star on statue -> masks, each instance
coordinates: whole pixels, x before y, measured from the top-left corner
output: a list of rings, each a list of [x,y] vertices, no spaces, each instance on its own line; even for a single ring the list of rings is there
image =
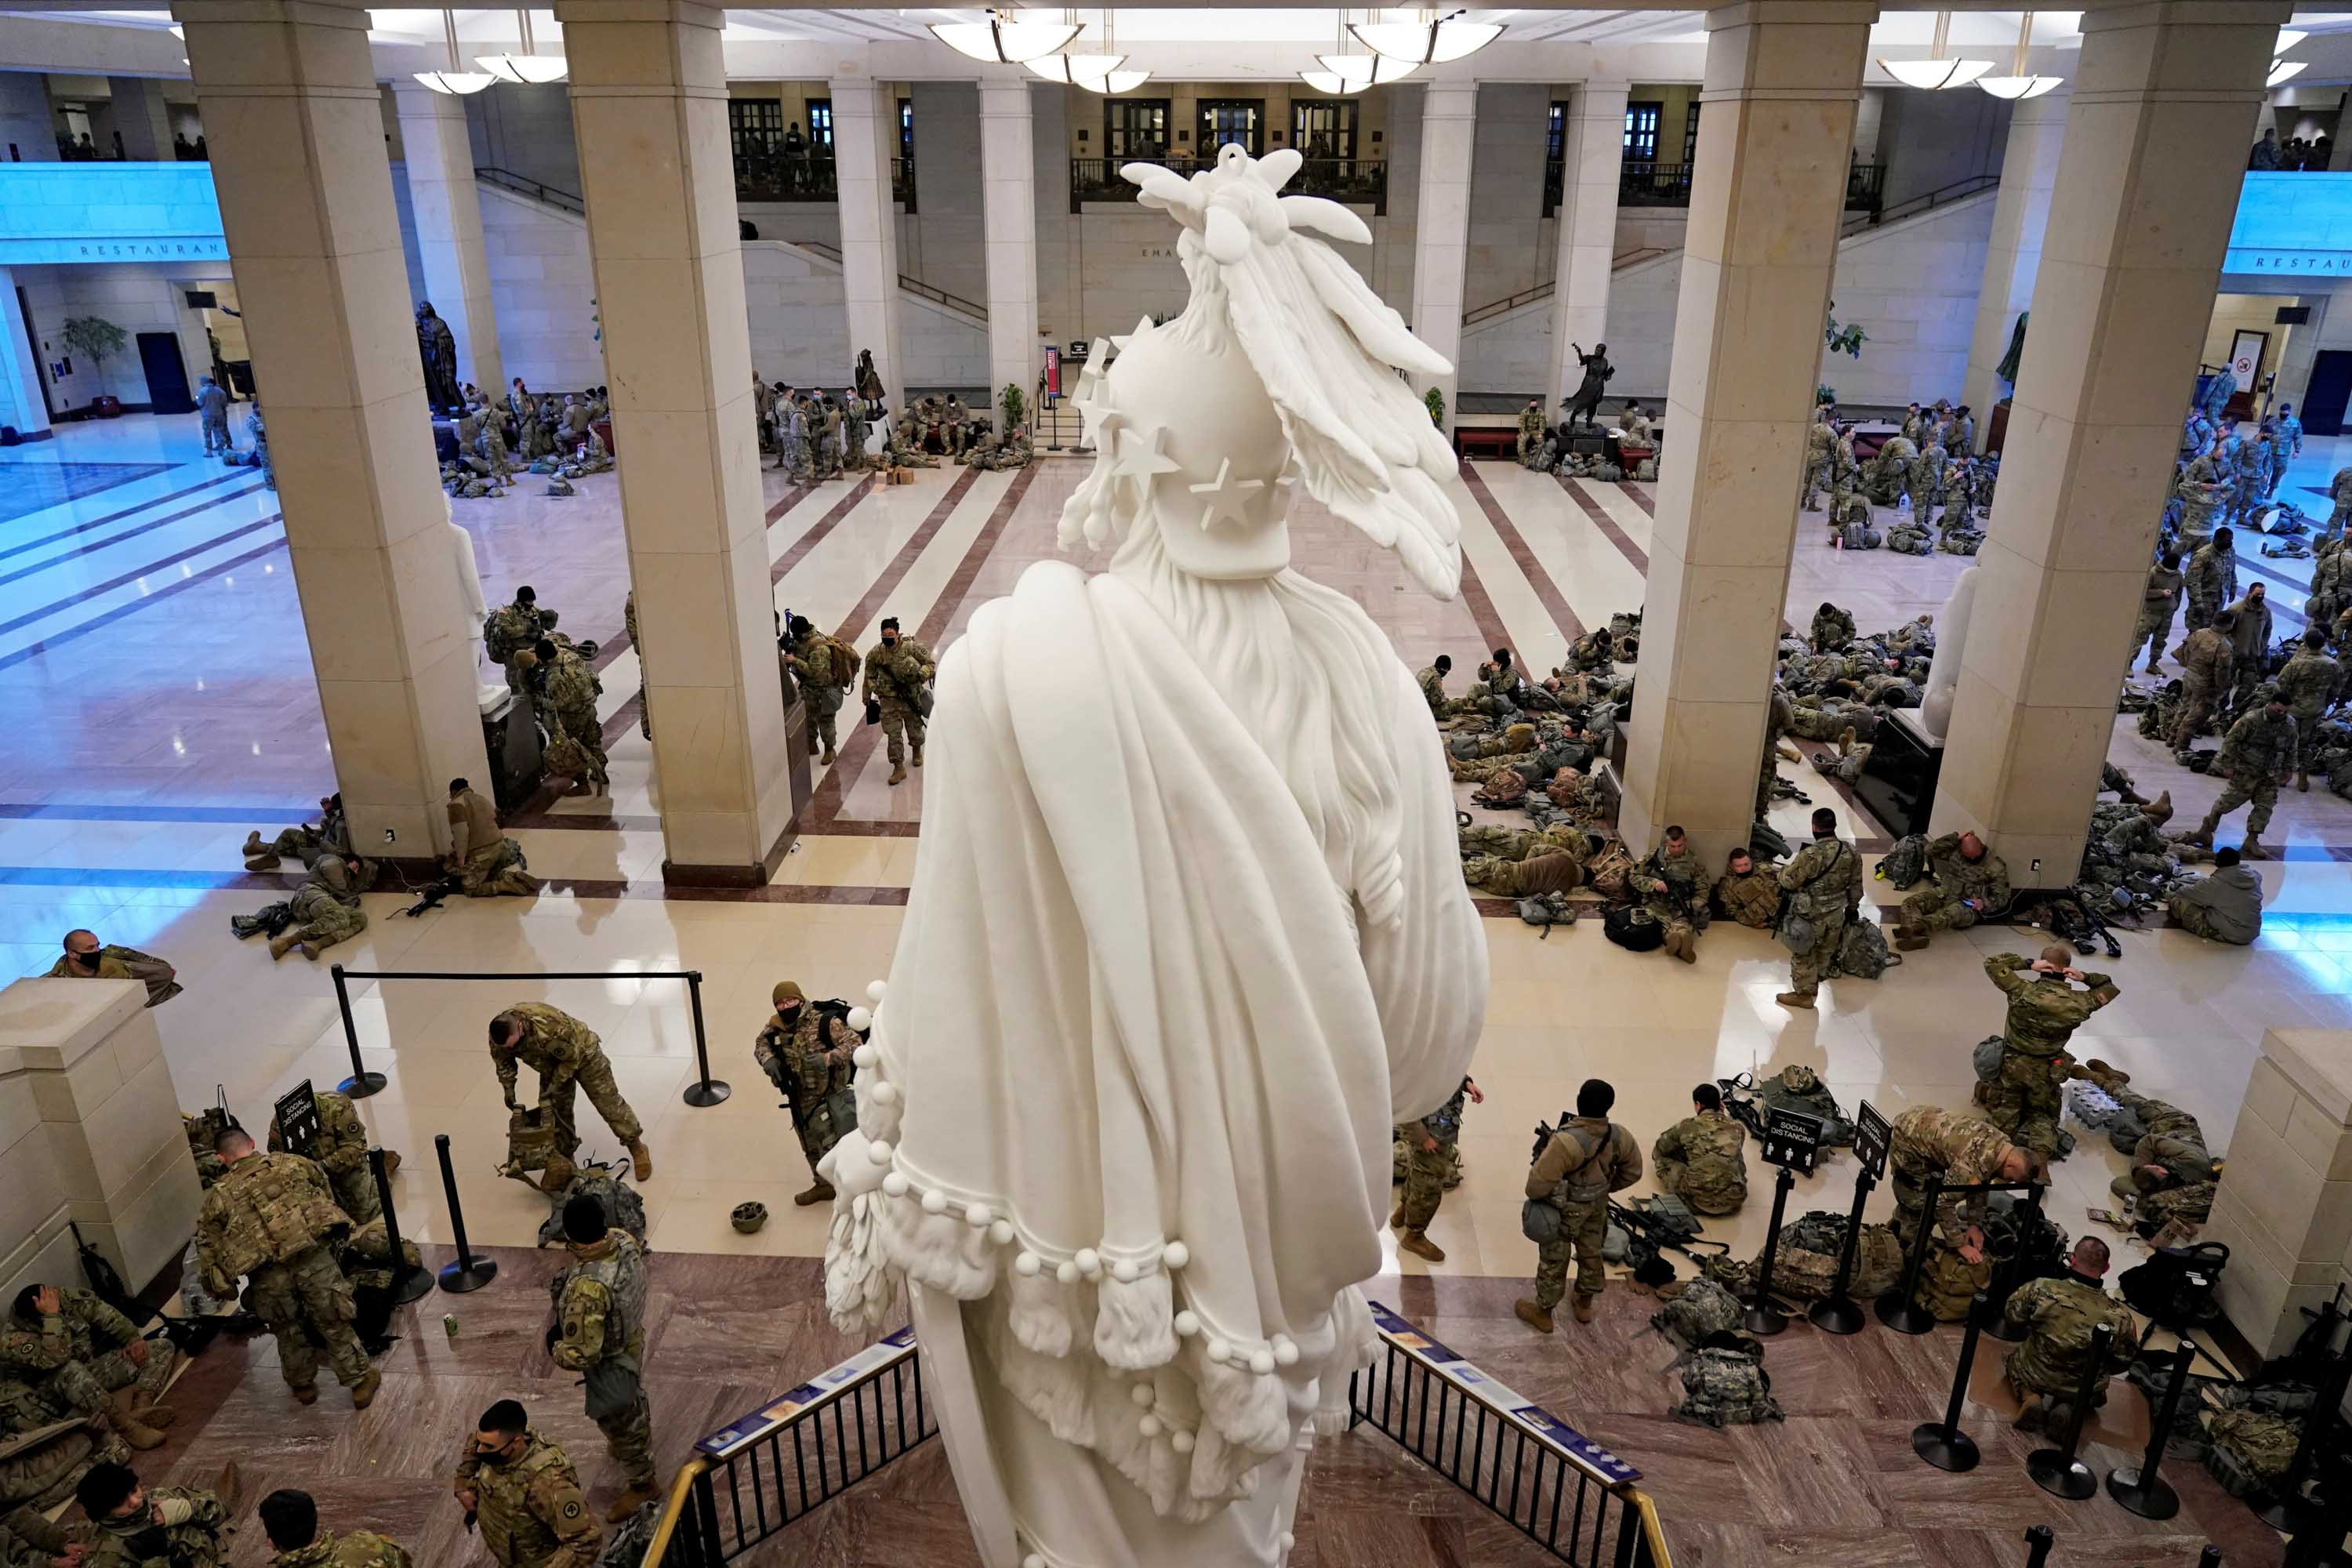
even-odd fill
[[[1222,458],[1215,479],[1208,483],[1187,485],[1191,493],[1204,498],[1204,510],[1199,525],[1207,532],[1227,528],[1234,531],[1245,531],[1249,525],[1244,510],[1252,498],[1249,492],[1265,489],[1265,480],[1233,479],[1231,458]]]
[[[1138,324],[1129,334],[1110,337],[1107,340],[1110,344],[1114,353],[1123,352],[1130,341],[1138,337],[1148,335],[1156,329],[1148,312],[1139,319]]]
[[[1082,401],[1095,397],[1108,375],[1108,353],[1097,353],[1089,355],[1080,367],[1077,384],[1074,395],[1074,400]]]
[[[1108,433],[1125,422],[1125,416],[1115,407],[1110,387],[1102,384],[1088,389],[1083,384],[1076,405],[1084,421],[1080,445],[1086,447],[1099,447]]]
[[[1114,478],[1135,478],[1148,489],[1155,474],[1181,471],[1181,465],[1167,456],[1163,450],[1168,431],[1165,426],[1155,425],[1149,426],[1128,426],[1117,432],[1111,473]]]

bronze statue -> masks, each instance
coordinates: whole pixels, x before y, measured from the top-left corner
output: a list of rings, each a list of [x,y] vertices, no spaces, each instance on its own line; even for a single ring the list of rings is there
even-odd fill
[[[456,345],[453,333],[428,300],[416,306],[415,323],[428,404],[435,414],[460,414],[466,406],[458,386]]]

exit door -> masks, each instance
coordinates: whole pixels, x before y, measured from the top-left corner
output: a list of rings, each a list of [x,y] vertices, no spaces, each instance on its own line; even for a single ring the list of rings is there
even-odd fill
[[[195,409],[177,334],[166,331],[149,331],[137,333],[137,346],[145,375],[150,409],[157,415],[184,414]]]
[[[2321,351],[2316,353],[2314,367],[2306,384],[2301,417],[2306,434],[2313,436],[2332,436],[2343,434],[2347,401],[2352,401],[2352,351]]]

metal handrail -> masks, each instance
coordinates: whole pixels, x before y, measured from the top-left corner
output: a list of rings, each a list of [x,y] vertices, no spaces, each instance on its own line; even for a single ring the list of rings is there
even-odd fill
[[[502,168],[477,166],[474,172],[478,181],[484,181],[520,195],[584,216],[584,199],[580,194],[548,185],[543,183]]]
[[[1493,301],[1465,312],[1461,323],[1465,328],[1524,305],[1550,297],[1555,291],[1556,282],[1546,281],[1499,300]],[[1612,271],[1673,253],[1670,247],[1646,247],[1612,256]]]
[[[679,1470],[671,1486],[640,1568],[662,1568],[675,1538],[682,1543],[691,1537],[678,1537],[679,1524],[686,1519],[698,1479],[711,1468],[711,1461],[706,1457],[698,1455]]]
[[[1284,194],[1314,195],[1373,208],[1375,216],[1387,216],[1388,166],[1386,158],[1305,158]],[[1070,160],[1070,212],[1078,214],[1087,201],[1116,202],[1132,199],[1135,188],[1126,184],[1118,171],[1129,162],[1156,163],[1180,173],[1210,166],[1212,161],[1179,152],[1152,158],[1075,157]]]
[[[1888,207],[1876,209],[1847,221],[1841,231],[1843,238],[1885,224],[1916,216],[1999,186],[2000,182],[1999,174],[1979,174],[1937,188]]]
[[[899,287],[904,290],[983,320],[987,319],[989,312],[986,307],[930,285],[901,272],[898,276]],[[843,266],[843,253],[835,247],[826,242],[805,240],[782,241],[816,255],[836,266]]]

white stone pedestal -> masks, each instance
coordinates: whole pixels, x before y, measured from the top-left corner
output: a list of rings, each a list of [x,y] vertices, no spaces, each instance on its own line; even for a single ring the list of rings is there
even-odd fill
[[[2347,1243],[2352,1243],[2352,1030],[2273,1029],[2267,1031],[2226,1151],[2227,1166],[2210,1218],[2200,1239],[2224,1243],[2231,1251],[2218,1290],[2227,1315],[2259,1353],[2283,1354],[2305,1324],[2299,1309],[2321,1305],[2347,1276]]]
[[[201,1191],[181,1125],[177,1095],[141,982],[28,978],[0,990],[0,1297],[10,1298],[26,1283],[84,1284],[67,1224],[78,1221],[84,1238],[110,1258],[132,1290],[142,1289],[183,1251],[193,1231]]]

